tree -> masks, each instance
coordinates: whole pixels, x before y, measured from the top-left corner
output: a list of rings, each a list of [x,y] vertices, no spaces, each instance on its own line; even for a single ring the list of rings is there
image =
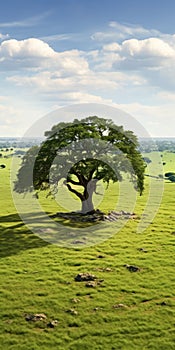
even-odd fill
[[[57,191],[58,183],[61,179],[64,179],[64,185],[81,200],[82,206],[82,213],[86,213],[94,211],[93,198],[93,193],[96,192],[97,184],[100,180],[108,184],[111,179],[113,182],[122,181],[124,173],[130,174],[130,178],[134,185],[141,195],[144,188],[144,176],[145,164],[139,151],[137,138],[132,131],[124,131],[123,126],[116,126],[111,119],[105,119],[94,116],[68,123],[60,123],[52,127],[50,131],[45,131],[46,140],[41,145],[41,147],[37,146],[30,148],[23,158],[21,166],[18,173],[17,180],[15,184],[15,191],[20,193],[35,190],[35,191],[48,190],[52,193]]]
[[[143,157],[143,160],[148,164],[150,164],[152,162],[150,158],[148,157]]]

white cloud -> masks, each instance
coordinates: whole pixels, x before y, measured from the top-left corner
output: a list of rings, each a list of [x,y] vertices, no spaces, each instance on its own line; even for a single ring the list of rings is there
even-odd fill
[[[63,93],[68,91],[73,92],[96,94],[106,94],[107,91],[111,91],[115,92],[118,88],[125,87],[129,83],[137,85],[143,84],[143,80],[138,76],[134,75],[131,77],[123,73],[117,72],[96,72],[88,70],[85,74],[79,75],[76,73],[77,71],[67,74],[61,74],[61,70],[57,70],[53,71],[48,70],[39,72],[32,75],[28,74],[22,75],[13,75],[7,78],[6,81],[17,86],[21,87],[30,88],[34,94],[38,94],[51,95]]]
[[[174,92],[175,84],[175,35],[165,35],[153,30],[148,30],[139,26],[125,26],[112,22],[106,33],[108,38],[103,38],[100,44],[92,50],[82,51],[76,49],[63,51],[57,50],[43,40],[34,38],[19,40],[11,39],[3,41],[0,45],[0,68],[3,73],[1,79],[7,88],[13,89],[18,101],[29,98],[32,106],[35,98],[41,106],[49,108],[53,105],[63,106],[78,103],[99,103],[113,105],[130,113],[140,121],[152,135],[167,135],[173,133],[173,128],[167,123],[163,127],[165,115],[173,126],[175,96]],[[13,123],[13,118],[17,119],[21,129],[26,127],[26,120],[34,107],[26,106],[19,108],[9,99],[9,105],[0,99],[0,105],[6,104],[5,109],[0,108],[2,116],[1,122],[5,118]],[[56,40],[67,40],[66,37],[57,35]],[[116,35],[115,39],[111,36],[111,32]]]
[[[151,37],[151,38],[140,40],[136,39],[132,39],[126,40],[119,44],[115,42],[103,46],[103,49],[99,55],[101,62],[107,63],[107,66],[112,68],[114,63],[116,69],[119,63],[118,69],[126,69],[130,68],[134,70],[144,67],[152,68],[154,65],[157,68],[168,65],[169,65],[171,61],[174,65],[175,53],[175,44],[170,44],[159,38],[155,38]]]
[[[52,60],[53,62],[55,55],[56,57],[56,52],[46,43],[38,39],[34,38],[28,38],[30,39],[21,40],[11,39],[3,41],[0,45],[0,70],[6,72],[14,71],[18,71],[25,74],[25,70],[30,69],[31,73],[34,71],[42,69],[45,66]]]
[[[68,104],[77,103],[97,103],[112,104],[112,100],[110,99],[105,99],[100,96],[92,94],[80,92],[68,92],[66,93],[65,93],[61,96],[63,103],[68,102]]]
[[[160,32],[154,29],[147,29],[139,25],[131,25],[131,24],[126,25],[119,23],[115,21],[113,21],[109,23],[109,27],[113,28],[118,32],[122,33],[123,35],[123,37],[128,36],[151,36],[160,35]]]
[[[34,58],[50,58],[54,56],[55,54],[54,50],[46,43],[38,39],[34,38],[33,38],[28,39],[19,41],[15,39],[11,39],[6,41],[3,41],[0,46],[0,58],[5,60],[10,58],[19,59],[23,60],[27,58],[27,59]]]
[[[162,35],[159,31],[152,29],[147,29],[139,25],[128,25],[122,24],[114,21],[109,23],[109,27],[106,31],[102,32],[95,32],[91,37],[91,39],[97,41],[101,42],[122,41],[129,38],[136,38],[134,37],[141,38],[146,38],[152,36],[158,37]]]
[[[2,41],[9,38],[9,34],[4,34],[0,33],[0,40]]]
[[[106,90],[108,96],[111,95],[107,92],[123,87],[139,86],[141,87],[149,83],[155,86],[162,86],[164,83],[167,88],[172,80],[172,86],[175,85],[172,72],[175,71],[174,61],[175,55],[175,44],[165,42],[162,38],[151,38],[139,40],[135,39],[124,40],[121,44],[114,42],[104,45],[102,50],[94,50],[87,52],[77,50],[73,50],[58,52],[53,49],[46,43],[39,39],[31,38],[20,41],[13,39],[2,42],[0,46],[0,51],[1,69],[20,71],[19,74],[9,74],[6,80],[19,86],[26,86],[34,88],[36,93],[52,93],[69,90],[90,93],[97,91],[101,92]],[[26,69],[30,72],[27,73]]]
[[[175,47],[172,47],[167,43],[161,39],[150,37],[152,38],[144,39],[145,40],[132,39],[124,41],[120,47],[119,45],[119,49],[121,53],[121,54],[126,55],[133,57],[138,57],[144,59],[148,57],[173,58],[175,58]]]
[[[71,50],[69,51],[65,51],[57,54],[55,62],[55,69],[57,69],[61,68],[64,73],[72,73],[82,75],[87,73],[89,69],[89,66],[87,61],[83,56],[80,51],[76,50]]]
[[[112,42],[112,43],[104,45],[103,48],[104,51],[108,51],[112,52],[119,51],[121,50],[121,46],[116,42]]]
[[[6,40],[1,43],[0,48],[0,54],[1,70],[15,70],[30,69],[30,71],[38,71],[50,69],[50,71],[56,71],[58,75],[62,75],[75,74],[82,75],[88,73],[88,62],[83,53],[77,50],[72,50],[61,52],[57,52],[52,49],[48,44],[43,41],[39,39],[33,38],[23,40],[19,41],[15,39]]]
[[[54,35],[44,36],[40,37],[39,39],[43,41],[50,42],[55,41],[53,42],[59,41],[63,41],[72,39],[72,34],[52,34]]]

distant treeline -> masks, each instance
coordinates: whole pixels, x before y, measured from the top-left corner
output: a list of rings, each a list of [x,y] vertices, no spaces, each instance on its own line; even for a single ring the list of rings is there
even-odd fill
[[[162,152],[164,151],[175,152],[175,138],[153,138],[145,139],[141,138],[143,139],[139,139],[139,150],[142,152],[148,153],[154,151],[158,151]],[[35,145],[39,145],[44,139],[45,138],[7,138],[3,137],[5,138],[0,138],[0,149],[11,148],[11,147],[16,148],[29,148]]]
[[[148,153],[153,151],[157,151],[162,152],[166,150],[167,151],[171,152],[175,152],[175,139],[169,138],[164,138],[166,139],[160,138],[156,138],[154,139],[140,139],[139,142],[140,145],[139,150],[142,152]]]
[[[40,138],[0,138],[0,149],[15,148],[29,148],[35,145],[38,145],[44,140]]]

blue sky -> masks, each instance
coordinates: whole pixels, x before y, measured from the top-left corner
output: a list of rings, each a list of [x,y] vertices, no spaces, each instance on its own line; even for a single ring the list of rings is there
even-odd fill
[[[133,116],[143,125],[151,136],[175,136],[175,78],[175,26],[174,22],[175,4],[174,0],[160,1],[154,0],[150,1],[128,0],[119,1],[115,0],[87,0],[41,0],[26,2],[20,0],[12,1],[7,0],[1,4],[0,19],[0,119],[1,131],[0,136],[22,136],[33,123],[44,115],[61,107],[79,103],[100,103],[119,108]]]

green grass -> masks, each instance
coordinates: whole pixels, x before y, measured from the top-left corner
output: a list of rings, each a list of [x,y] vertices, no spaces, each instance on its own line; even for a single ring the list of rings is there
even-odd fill
[[[161,205],[155,218],[143,233],[137,233],[137,227],[139,220],[129,220],[123,228],[109,239],[100,244],[82,249],[60,247],[49,244],[33,234],[22,222],[16,211],[12,198],[9,184],[10,160],[5,158],[2,162],[7,164],[7,168],[1,171],[0,189],[1,193],[0,204],[1,209],[0,228],[0,238],[1,242],[0,251],[0,349],[15,350],[45,350],[49,349],[68,350],[89,350],[136,349],[169,350],[174,349],[175,335],[174,255],[175,243],[175,237],[172,233],[175,229],[174,199],[175,189],[175,184],[166,181]],[[95,288],[87,288],[84,283],[75,282],[74,277],[80,272],[91,272],[104,281]],[[54,328],[48,328],[46,322],[26,322],[25,315],[29,313],[45,313],[48,321],[58,319],[58,325]],[[100,204],[102,209],[107,209],[115,204],[117,196],[114,187],[110,186],[104,200]],[[148,198],[148,179],[146,179],[146,187],[144,195],[137,198],[135,211],[140,216]],[[175,163],[175,155],[165,152],[163,158],[166,163],[164,172],[172,170]],[[60,206],[50,199],[46,204],[43,197],[41,201],[50,214]],[[125,264],[133,264],[138,266],[142,269],[136,273],[131,273],[126,269]],[[114,308],[113,306],[120,303],[125,304],[127,308]],[[66,311],[74,308],[79,314],[73,315]],[[104,271],[107,266],[112,271]],[[77,303],[73,302],[74,298],[78,299]],[[144,247],[145,251],[139,249]]]

